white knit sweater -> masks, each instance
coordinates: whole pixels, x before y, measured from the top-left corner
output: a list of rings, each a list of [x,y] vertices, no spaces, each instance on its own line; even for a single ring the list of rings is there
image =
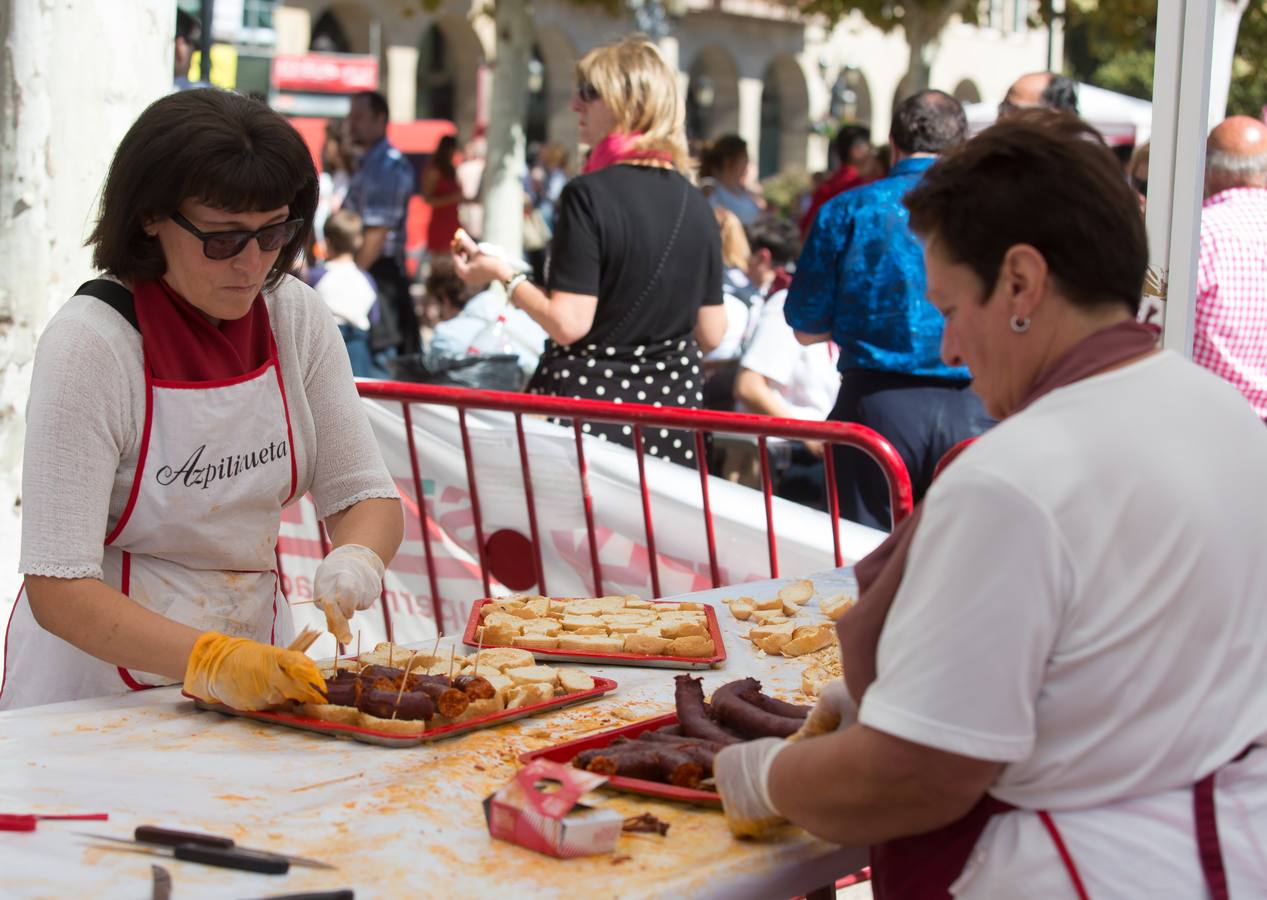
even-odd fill
[[[145,390],[140,335],[123,317],[99,299],[77,295],[62,306],[45,329],[37,348],[28,407],[23,476],[21,573],[66,578],[101,578],[104,540],[123,512],[136,469],[145,410]],[[331,314],[313,290],[290,276],[265,297],[276,342],[291,421],[298,478],[296,499],[311,491],[321,519],[368,498],[394,498],[398,496],[357,395],[345,347]]]

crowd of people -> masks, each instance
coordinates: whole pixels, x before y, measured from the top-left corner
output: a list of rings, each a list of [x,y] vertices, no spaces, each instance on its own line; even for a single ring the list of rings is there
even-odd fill
[[[862,125],[844,124],[833,138],[830,170],[816,174],[790,208],[778,209],[763,198],[744,139],[735,134],[687,145],[675,77],[652,47],[632,39],[593,51],[579,63],[573,108],[587,155],[573,174],[566,148],[553,143],[532,147],[524,182],[524,254],[521,262],[481,251],[479,224],[464,213],[478,198],[478,185],[460,171],[471,161],[452,135],[443,138],[418,178],[386,138],[387,104],[377,93],[359,94],[346,121],[332,125],[324,155],[318,221],[323,253],[306,273],[335,314],[357,376],[438,380],[483,346],[477,338],[501,319],[502,351],[515,354],[525,390],[568,397],[862,423],[890,440],[907,466],[916,501],[925,494],[939,461],[954,447],[994,424],[972,389],[972,372],[943,358],[941,316],[928,301],[922,241],[910,230],[902,202],[943,155],[957,151],[970,137],[962,104],[942,91],[924,90],[898,103],[883,146]],[[1262,234],[1263,173],[1254,161],[1262,123],[1231,120],[1211,135],[1209,192],[1196,323],[1196,358],[1240,386],[1262,417],[1267,413],[1267,292],[1239,275],[1267,257],[1251,236]],[[882,529],[890,523],[888,488],[880,469],[858,450],[834,447],[839,507],[845,517]],[[820,445],[773,443],[776,492],[827,509]],[[1077,117],[1076,83],[1064,76],[1041,72],[1019,77],[997,107],[1000,121],[1036,108]],[[405,275],[404,230],[409,196],[416,190],[431,209],[423,262],[412,285]],[[1148,182],[1148,144],[1136,147],[1122,173],[1144,211]],[[670,433],[647,446],[652,455],[694,466],[686,435]],[[586,425],[599,439],[631,443],[627,427]],[[742,481],[741,466],[719,450],[709,464]],[[635,83],[610,75],[611,65],[630,65],[642,78]]]

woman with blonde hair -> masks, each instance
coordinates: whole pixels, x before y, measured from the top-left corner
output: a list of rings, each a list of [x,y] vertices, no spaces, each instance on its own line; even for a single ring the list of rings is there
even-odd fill
[[[721,286],[720,236],[708,203],[686,177],[688,158],[676,75],[646,38],[630,37],[591,51],[578,62],[572,110],[577,114],[581,140],[592,149],[583,174],[566,185],[558,202],[547,285],[540,289],[499,257],[481,253],[474,242],[462,235],[453,247],[458,275],[471,284],[502,280],[511,301],[538,322],[551,337],[528,389],[533,393],[696,409],[702,405],[701,351],[717,346],[726,328]],[[692,442],[680,433],[658,431],[644,439],[649,454],[694,466]],[[584,427],[601,438],[631,445],[632,437],[622,426],[595,424]]]

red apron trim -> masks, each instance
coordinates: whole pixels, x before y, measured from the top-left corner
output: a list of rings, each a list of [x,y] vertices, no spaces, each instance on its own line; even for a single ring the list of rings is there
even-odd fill
[[[274,361],[269,360],[254,370],[241,375],[220,379],[201,381],[177,380],[161,379],[155,378],[153,382],[154,386],[167,389],[184,390],[199,390],[226,387],[250,381],[261,376]]]
[[[131,676],[128,670],[123,667],[117,667],[117,671],[121,679],[127,687],[133,691],[140,691],[152,689],[161,685],[149,685],[138,682]]]
[[[1070,878],[1072,885],[1079,900],[1090,900],[1077,868],[1063,838],[1047,810],[1038,810],[1037,814],[1048,832],[1055,847]]]
[[[286,499],[282,504],[283,508],[291,502],[294,498],[297,487],[297,464],[295,446],[287,396],[280,370],[280,364],[276,360],[276,351],[274,346],[275,373],[285,416],[289,449],[291,476],[291,489]]]
[[[0,697],[3,697],[4,686],[7,682],[7,673],[10,657],[8,652],[9,640],[9,635],[13,620],[18,606],[21,602],[24,595],[25,587],[25,578],[12,607],[6,626],[4,641],[4,659],[3,668],[0,672]]]
[[[1193,790],[1193,802],[1197,847],[1202,870],[1212,900],[1228,900],[1229,894],[1218,833],[1214,793],[1216,772],[1212,772],[1195,784]]]
[[[145,410],[145,417],[137,464],[125,509],[115,527],[106,538],[104,543],[110,546],[119,535],[130,519],[138,499],[149,448],[153,415],[153,384],[148,365],[145,365],[144,372],[146,389]]]

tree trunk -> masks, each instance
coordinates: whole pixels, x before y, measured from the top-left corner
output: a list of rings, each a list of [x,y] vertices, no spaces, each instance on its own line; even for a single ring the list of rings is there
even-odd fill
[[[484,239],[500,246],[515,259],[522,257],[525,159],[524,122],[527,110],[529,65],[533,31],[530,0],[497,0],[494,17],[496,26],[496,57],[492,74],[493,85],[489,123],[487,167],[484,180]]]
[[[927,89],[930,85],[931,68],[940,45],[940,36],[950,17],[964,7],[964,0],[946,0],[934,9],[927,9],[915,3],[904,4],[902,25],[910,53],[908,71],[899,84],[895,105],[916,92]]]
[[[1235,49],[1240,22],[1250,0],[1216,0],[1214,10],[1213,43],[1211,65],[1210,98],[1207,132],[1225,118],[1235,53]]]
[[[132,0],[126,3],[101,3],[97,0],[59,0],[55,2],[0,0],[0,137],[0,612],[5,616],[15,583],[20,519],[21,461],[25,428],[24,414],[37,335],[53,312],[91,272],[90,253],[82,245],[95,219],[98,195],[116,143],[144,106],[171,89],[175,6],[168,0]]]

